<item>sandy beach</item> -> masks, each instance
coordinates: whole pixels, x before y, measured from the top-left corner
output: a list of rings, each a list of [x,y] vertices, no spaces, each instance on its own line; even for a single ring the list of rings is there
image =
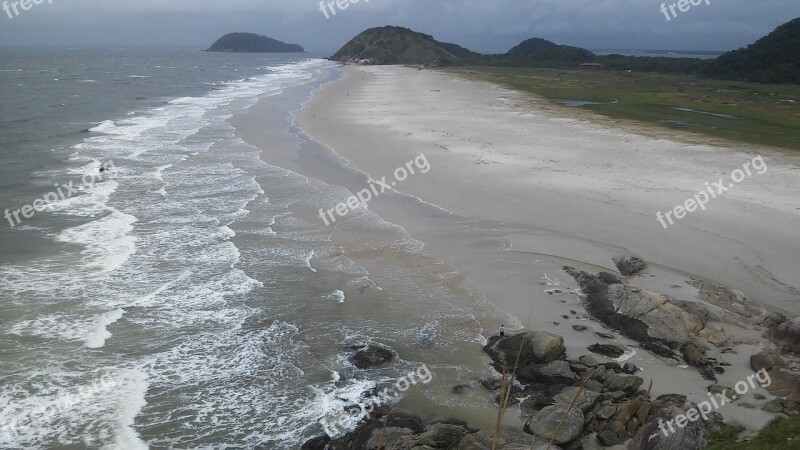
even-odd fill
[[[592,320],[582,305],[577,283],[561,269],[565,264],[589,272],[616,272],[612,258],[619,255],[636,255],[648,262],[648,269],[626,281],[677,300],[698,301],[698,289],[689,280],[740,290],[752,300],[794,317],[800,310],[800,270],[796,263],[800,248],[796,238],[800,201],[794,193],[800,179],[800,157],[771,149],[696,145],[696,137],[660,138],[585,120],[585,110],[575,115],[530,96],[444,72],[393,66],[372,67],[344,66],[341,79],[324,85],[293,118],[295,128],[314,145],[314,152],[271,151],[270,138],[257,130],[274,104],[267,98],[239,119],[237,128],[242,139],[263,149],[262,158],[271,164],[312,168],[302,174],[348,188],[353,194],[367,185],[345,174],[344,168],[392,187],[369,201],[369,210],[388,222],[400,226],[423,245],[425,253],[455,269],[498,314],[485,319],[486,326],[550,331],[564,337],[570,358],[585,354],[588,344],[611,343],[627,348],[620,361],[632,362],[644,370],[640,377],[654,380],[652,394],[680,393],[695,401],[705,400],[708,384],[695,369],[661,360],[623,336],[597,336],[610,331]],[[729,366],[718,382],[731,385],[752,373],[748,359],[765,345],[758,329],[725,325],[729,340],[724,357],[715,348],[708,351]],[[722,178],[727,190],[700,208],[664,228],[656,213],[671,211]],[[727,405],[724,416],[758,429],[773,416],[762,411]],[[431,169],[397,181],[395,170],[408,165],[423,154]],[[747,164],[751,174],[731,183],[731,173]],[[345,231],[353,218],[345,215],[331,228]]]

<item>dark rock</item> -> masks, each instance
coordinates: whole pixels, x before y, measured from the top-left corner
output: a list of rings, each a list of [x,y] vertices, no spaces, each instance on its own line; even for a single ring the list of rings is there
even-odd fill
[[[498,371],[502,371],[503,367],[508,368],[513,368],[517,360],[517,356],[519,353],[519,367],[531,364],[543,364],[566,358],[566,349],[562,337],[543,331],[532,331],[504,337],[492,336],[483,350],[492,358]]]
[[[590,379],[590,380],[587,381],[585,385],[585,389],[600,393],[602,393],[604,389],[602,383],[598,382],[600,381]]]
[[[302,444],[300,448],[302,450],[325,450],[331,441],[331,437],[324,435],[309,440]]]
[[[594,353],[613,358],[617,358],[621,356],[625,353],[623,349],[617,346],[609,344],[601,344],[597,343],[588,347],[588,350]]]
[[[480,379],[479,384],[489,391],[496,391],[501,389],[502,381],[497,379]]]
[[[615,335],[599,332],[594,333],[599,337],[605,339],[611,340],[615,339]]]
[[[349,359],[358,369],[364,369],[379,366],[392,360],[394,356],[393,352],[386,348],[375,345],[370,345],[362,350],[360,350]]]
[[[640,258],[632,256],[618,256],[613,258],[613,261],[617,267],[620,273],[624,276],[629,276],[640,272],[646,268],[645,262]]]
[[[617,434],[609,430],[605,430],[597,434],[597,440],[605,446],[613,446],[623,444],[625,441],[619,438]]]
[[[628,393],[632,393],[637,391],[644,381],[642,378],[634,376],[617,375],[608,378],[608,381],[604,383],[604,387],[610,392],[621,391]]]
[[[576,331],[582,332],[587,330],[588,329],[586,326],[580,325],[573,325],[572,328]]]
[[[458,395],[462,395],[466,390],[471,388],[471,386],[466,384],[461,384],[453,387],[451,391],[454,394]]]

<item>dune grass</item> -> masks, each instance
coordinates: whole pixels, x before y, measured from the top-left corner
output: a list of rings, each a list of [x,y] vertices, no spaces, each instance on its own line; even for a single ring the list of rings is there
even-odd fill
[[[707,450],[795,450],[800,449],[800,416],[795,416],[791,418],[781,417],[777,418],[771,422],[752,439],[748,442],[738,442],[735,435],[729,431],[710,436]]]
[[[730,81],[713,80],[691,76],[597,70],[571,70],[519,68],[472,67],[449,70],[455,73],[492,82],[511,89],[532,93],[562,107],[565,100],[578,100],[601,103],[578,108],[634,125],[651,125],[668,132],[695,133],[703,137],[709,137],[745,143],[787,148],[796,151],[800,150],[800,85],[767,85]],[[673,108],[686,108],[700,112],[682,111]]]

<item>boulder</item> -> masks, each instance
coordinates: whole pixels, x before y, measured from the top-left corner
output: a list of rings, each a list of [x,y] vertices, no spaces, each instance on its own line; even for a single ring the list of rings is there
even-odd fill
[[[765,336],[777,345],[785,352],[800,353],[800,316],[790,320],[779,321],[774,325],[766,330]]]
[[[761,353],[751,356],[750,361],[751,368],[756,372],[763,369],[768,371],[775,367],[786,368],[787,366],[781,356],[772,351],[762,351]]]
[[[588,350],[594,353],[613,358],[617,358],[621,356],[625,353],[623,349],[615,345],[609,344],[601,344],[597,343],[592,345],[588,347]]]
[[[685,396],[674,394],[660,396],[652,403],[649,416],[642,429],[636,433],[628,444],[628,450],[701,450],[706,448],[708,431],[717,431],[720,426],[719,413],[712,413],[707,416],[711,419],[707,422],[701,417],[694,421],[688,421],[684,427],[677,426],[674,421],[677,416],[684,415],[691,409],[696,409],[697,405],[687,400]],[[672,429],[668,428],[671,422]]]
[[[573,408],[569,411],[569,405],[557,404],[542,408],[525,426],[525,431],[530,434],[543,438],[548,441],[554,438],[555,444],[562,444],[570,442],[580,436],[583,430],[584,422],[584,415],[580,408]]]
[[[617,256],[612,259],[620,273],[624,276],[629,276],[640,272],[646,268],[646,263],[640,258],[633,256]]]
[[[493,360],[497,368],[514,368],[519,353],[519,368],[531,364],[543,364],[567,358],[563,337],[544,331],[532,331],[504,337],[494,336],[490,338],[484,350]]]
[[[375,345],[369,345],[358,350],[349,360],[359,369],[364,369],[379,366],[388,362],[394,358],[394,355],[392,351],[383,347]]]
[[[560,392],[559,394],[555,395],[553,399],[555,403],[569,406],[573,401],[577,392],[581,391],[575,404],[575,408],[580,408],[584,413],[592,409],[600,398],[600,393],[585,389],[581,390],[580,387],[569,387]]]
[[[526,371],[527,375],[525,378],[520,372],[520,379],[528,379],[537,383],[550,384],[562,384],[569,385],[574,383],[577,379],[575,375],[572,371],[567,361],[560,360],[554,361],[544,365],[539,365],[529,366]]]

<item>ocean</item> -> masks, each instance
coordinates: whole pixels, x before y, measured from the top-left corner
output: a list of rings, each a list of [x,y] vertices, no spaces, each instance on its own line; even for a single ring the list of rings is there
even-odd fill
[[[478,353],[485,332],[501,318],[454,269],[426,255],[422,245],[401,228],[364,209],[358,228],[345,230],[325,226],[317,216],[318,209],[350,196],[346,186],[283,168],[279,161],[312,158],[330,165],[335,158],[324,148],[309,147],[311,139],[292,124],[292,115],[322,84],[338,79],[337,65],[314,55],[221,54],[179,49],[27,49],[0,50],[0,257],[0,448],[293,448],[324,431],[319,422],[337,418],[367,390],[395,380],[425,363],[433,374],[432,382],[412,389],[398,401],[433,418],[485,406],[480,398],[454,398],[449,392],[456,380],[472,380],[491,374]],[[269,155],[243,141],[230,122],[262,99],[270,99],[272,120],[263,123]],[[367,371],[357,370],[348,360],[354,346],[371,343],[386,345],[399,354],[395,364]],[[364,176],[341,166],[343,180]]]

